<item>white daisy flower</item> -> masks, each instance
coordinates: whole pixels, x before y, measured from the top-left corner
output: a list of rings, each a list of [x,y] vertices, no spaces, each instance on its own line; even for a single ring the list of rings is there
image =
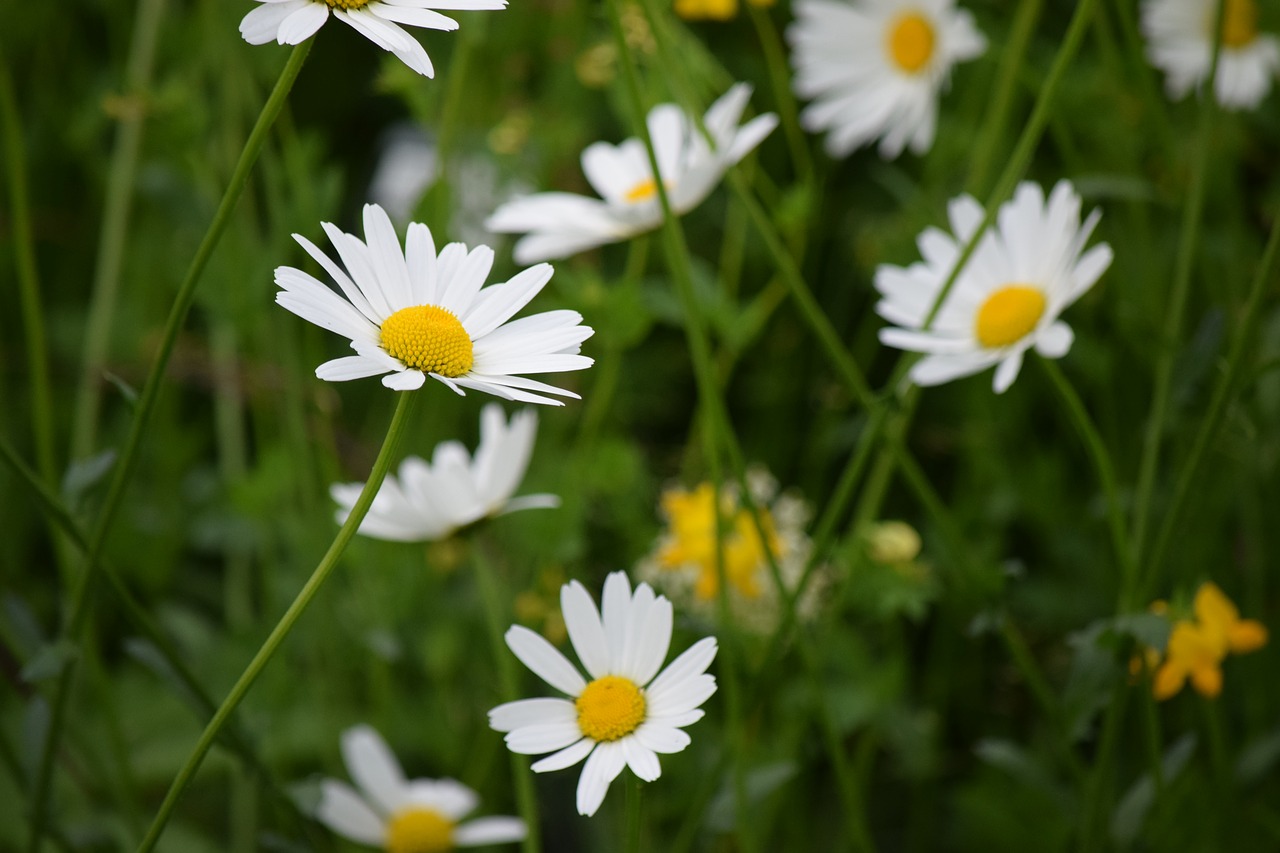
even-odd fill
[[[431,462],[410,455],[400,465],[399,476],[387,475],[358,531],[366,536],[393,541],[411,542],[443,540],[462,527],[488,517],[534,508],[553,508],[560,505],[559,497],[545,493],[512,498],[529,464],[538,421],[532,409],[514,414],[508,424],[499,405],[492,402],[482,410],[480,443],[473,459],[461,442],[449,441],[437,445]],[[361,483],[334,484],[329,492],[340,507],[336,514],[336,522],[343,525],[365,486]]]
[[[531,766],[535,773],[563,769],[586,759],[577,790],[577,812],[591,816],[600,807],[609,785],[626,765],[645,782],[657,779],[661,772],[657,755],[681,752],[691,741],[682,729],[704,716],[700,706],[717,690],[714,677],[705,673],[717,653],[716,639],[709,637],[697,642],[657,675],[670,645],[673,613],[671,603],[642,582],[633,593],[625,572],[614,572],[606,580],[603,595],[603,618],[587,590],[575,580],[561,588],[561,608],[572,645],[592,680],[588,682],[564,655],[537,633],[516,625],[505,634],[508,647],[527,667],[553,687],[571,697],[526,699],[500,705],[489,712],[490,726],[506,734],[505,741],[513,752],[532,755],[554,752]]]
[[[576,311],[562,310],[545,312],[507,322],[549,282],[553,270],[547,263],[528,268],[503,284],[482,287],[493,263],[493,251],[483,244],[470,251],[462,243],[450,243],[437,255],[430,229],[419,223],[410,223],[404,252],[387,214],[377,205],[364,206],[365,242],[329,223],[321,223],[342,261],[345,271],[307,239],[295,233],[294,238],[337,283],[345,299],[307,273],[285,266],[276,269],[277,302],[302,318],[349,338],[357,354],[320,364],[315,375],[329,381],[344,381],[384,374],[383,385],[401,391],[419,389],[429,375],[462,395],[467,387],[521,402],[564,405],[540,394],[548,393],[577,398],[572,392],[516,375],[581,370],[594,362],[579,354],[581,342],[593,334]]]
[[[376,730],[363,724],[344,731],[341,742],[344,761],[360,792],[340,780],[324,779],[321,784],[321,798],[314,816],[335,832],[355,842],[384,849],[390,853],[434,853],[456,848],[518,842],[526,838],[526,824],[517,817],[488,817],[460,823],[479,803],[475,792],[453,779],[405,779],[400,765]]]
[[[493,233],[527,233],[514,246],[514,257],[519,264],[569,256],[605,244],[618,242],[659,227],[663,213],[644,141],[633,137],[616,146],[597,141],[582,152],[583,173],[602,199],[561,192],[540,193],[506,202],[485,223]],[[776,114],[764,114],[740,126],[739,122],[751,93],[751,86],[739,82],[711,106],[703,122],[714,143],[714,149],[686,113],[674,104],[658,104],[647,116],[647,126],[672,212],[682,216],[704,200],[727,170],[755,148],[777,125]]]
[[[459,25],[455,20],[434,10],[466,11],[499,10],[507,7],[507,0],[255,0],[260,4],[241,20],[239,31],[247,42],[257,45],[275,41],[281,44],[298,44],[315,34],[332,15],[346,23],[379,47],[392,53],[417,73],[431,78],[435,69],[422,45],[399,25],[404,25],[444,31],[455,31]]]
[[[876,272],[875,285],[882,297],[875,310],[887,320],[899,326],[881,329],[879,339],[888,346],[928,354],[911,368],[911,380],[926,387],[977,373],[997,363],[993,390],[1003,393],[1017,377],[1026,350],[1032,347],[1045,358],[1062,358],[1072,345],[1073,332],[1058,316],[1092,286],[1112,262],[1112,250],[1102,243],[1085,252],[1084,246],[1102,214],[1096,209],[1080,224],[1081,199],[1067,180],[1057,183],[1046,204],[1041,188],[1032,182],[1021,183],[1012,200],[1001,206],[995,227],[985,232],[927,331],[923,324],[960,255],[985,216],[982,206],[968,195],[952,200],[948,209],[954,237],[932,227],[917,238],[923,261],[906,268],[883,265]]]
[[[1179,99],[1207,80],[1212,64],[1213,30],[1219,0],[1143,0],[1141,27],[1148,41],[1147,54],[1150,61],[1165,74],[1166,91],[1171,98]],[[1218,102],[1227,108],[1243,109],[1257,107],[1270,91],[1272,78],[1280,68],[1280,41],[1274,36],[1260,34],[1257,24],[1258,9],[1256,0],[1225,0],[1222,11],[1221,46],[1214,88]]]
[[[956,10],[954,0],[798,0],[794,5],[796,20],[787,30],[795,73],[793,88],[800,97],[814,100],[801,114],[801,124],[811,132],[829,131],[825,148],[834,157],[842,157],[878,138],[881,157],[896,158],[907,145],[918,155],[930,149],[935,135],[938,92],[947,86],[952,65],[983,55],[987,43],[967,10]]]

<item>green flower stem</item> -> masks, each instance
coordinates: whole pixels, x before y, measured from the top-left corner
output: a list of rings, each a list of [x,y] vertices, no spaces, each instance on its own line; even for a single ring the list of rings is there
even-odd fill
[[[1145,722],[1146,746],[1149,765],[1155,792],[1155,801],[1159,801],[1164,792],[1164,778],[1162,732],[1158,708],[1148,679],[1142,682],[1142,708]]]
[[[975,194],[982,194],[986,191],[990,173],[997,163],[997,153],[1018,86],[1021,70],[1042,9],[1043,0],[1022,0],[1014,15],[996,74],[996,87],[981,125],[982,129],[974,147],[973,167],[965,185]]]
[[[484,542],[478,540],[473,543],[472,558],[477,584],[482,600],[495,664],[497,668],[502,703],[518,700],[518,675],[514,663],[514,656],[504,643],[505,627],[510,617],[502,595],[502,588]],[[539,853],[541,846],[536,792],[533,780],[533,773],[525,756],[510,752],[509,757],[516,788],[516,797],[518,810],[527,827],[527,834],[522,846],[523,853]]]
[[[798,181],[805,186],[812,185],[814,178],[813,162],[805,136],[799,124],[797,104],[791,89],[791,76],[784,53],[783,46],[773,19],[769,12],[754,3],[749,2],[745,5],[755,28],[766,63],[774,98]]]
[[[1071,747],[1062,713],[1061,706],[1020,631],[1010,618],[1002,619],[1000,635],[1015,664],[1025,680],[1033,696],[1054,729],[1054,742],[1066,767],[1078,782],[1084,782],[1086,774],[1085,767]]]
[[[1174,364],[1182,328],[1202,223],[1212,139],[1218,114],[1215,86],[1220,49],[1219,39],[1215,41],[1206,88],[1209,94],[1202,102],[1189,187],[1181,225],[1171,291],[1165,305],[1166,322],[1158,350],[1151,407],[1146,426],[1134,500],[1132,538],[1135,556],[1139,564],[1145,563],[1146,537],[1165,426],[1169,413]],[[1215,25],[1211,32],[1221,33],[1222,4],[1216,4]],[[1137,603],[1126,599],[1126,604],[1132,607]]]
[[[643,783],[641,779],[628,774],[631,778],[627,779],[626,810],[626,853],[639,853],[643,849],[641,836],[642,830],[641,816],[642,810]]]
[[[1220,427],[1228,405],[1238,385],[1246,350],[1255,336],[1261,316],[1260,308],[1274,269],[1280,240],[1280,214],[1276,215],[1271,232],[1249,292],[1237,332],[1233,337],[1224,372],[1215,387],[1206,413],[1180,472],[1160,528],[1143,571],[1144,578],[1162,565],[1201,463]],[[1143,590],[1143,584],[1139,582],[1139,595]]]
[[[76,396],[70,452],[72,461],[83,458],[93,453],[102,395],[101,375],[105,364],[118,292],[147,106],[146,99],[151,79],[155,48],[167,0],[139,0],[131,38],[122,95],[124,104],[112,150],[84,341],[81,375]]]
[[[1040,362],[1062,400],[1070,418],[1083,440],[1105,496],[1108,525],[1117,562],[1121,569],[1121,593],[1119,599],[1119,612],[1124,612],[1129,604],[1128,599],[1136,583],[1137,567],[1125,533],[1124,517],[1114,465],[1098,431],[1079,396],[1055,361],[1040,357]]]
[[[1113,757],[1131,690],[1124,680],[1115,686],[1104,718],[1098,747],[1093,760],[1093,772],[1084,786],[1078,849],[1081,853],[1094,853],[1103,848],[1096,836],[1101,826],[1105,824],[1105,815],[1110,806],[1115,803],[1115,797],[1106,790],[1110,771],[1115,766]]]
[[[154,849],[180,797],[194,777],[203,759],[237,707],[276,652],[335,567],[368,511],[389,468],[419,392],[398,392],[397,405],[385,438],[365,486],[333,542],[310,577],[216,711],[174,780],[138,851],[144,853]]]
[[[77,642],[84,632],[101,567],[103,549],[135,466],[144,435],[153,414],[168,362],[195,295],[195,289],[207,263],[228,224],[255,162],[302,66],[313,42],[309,39],[294,49],[247,142],[211,225],[197,251],[172,307],[155,361],[147,377],[125,447],[114,467],[102,509],[92,534],[83,570],[74,587],[63,635]],[[53,767],[75,667],[71,664],[63,669],[55,690],[50,723],[35,780],[30,843],[29,850],[37,853],[45,828],[46,808]]]
[[[693,288],[689,255],[680,226],[672,210],[666,188],[661,180],[656,182],[656,188],[663,214],[662,232],[665,252],[685,315],[684,327],[694,365],[698,393],[705,415],[703,438],[713,490],[718,496],[722,482],[720,460],[721,437],[729,434],[723,412],[715,372],[714,359]],[[733,774],[735,810],[738,820],[737,841],[745,851],[757,850],[756,840],[747,825],[748,807],[745,773],[748,750],[742,717],[737,636],[728,603],[728,581],[724,568],[723,535],[719,504],[716,500],[715,555],[718,579],[717,617],[721,630],[721,672],[728,718],[727,723],[736,747]],[[633,57],[623,29],[619,0],[611,0],[608,6],[633,125],[646,148],[653,175],[661,174],[646,123],[640,87]]]

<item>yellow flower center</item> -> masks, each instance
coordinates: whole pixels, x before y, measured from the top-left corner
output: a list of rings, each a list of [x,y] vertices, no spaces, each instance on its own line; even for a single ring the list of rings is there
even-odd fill
[[[411,807],[394,814],[388,824],[385,845],[387,853],[440,853],[453,849],[453,839],[454,823],[436,811],[422,807]]]
[[[380,341],[383,350],[409,367],[451,378],[462,376],[471,370],[474,362],[472,341],[462,324],[452,312],[432,304],[401,309],[384,320],[381,326]]]
[[[888,51],[893,63],[901,70],[909,74],[914,74],[923,70],[934,54],[936,37],[933,26],[923,15],[917,12],[909,12],[898,17],[891,26],[888,39]]]
[[[988,348],[1000,348],[1017,342],[1033,330],[1042,316],[1046,307],[1046,299],[1041,291],[1033,287],[1022,285],[1011,285],[1002,288],[991,294],[979,309],[975,324],[975,335],[982,346]]]
[[[365,6],[373,0],[322,0],[331,8],[338,8],[346,10],[358,9]]]
[[[657,192],[657,186],[656,181],[652,178],[646,178],[635,185],[624,194],[624,199],[630,203],[636,203],[648,200],[654,197]]]
[[[1241,48],[1252,44],[1258,36],[1257,18],[1258,14],[1256,0],[1226,0],[1222,15],[1222,45],[1228,48]]]
[[[584,735],[596,741],[605,742],[618,740],[633,732],[646,718],[646,702],[643,694],[634,682],[619,676],[605,676],[589,683],[575,701],[578,717],[578,725]]]

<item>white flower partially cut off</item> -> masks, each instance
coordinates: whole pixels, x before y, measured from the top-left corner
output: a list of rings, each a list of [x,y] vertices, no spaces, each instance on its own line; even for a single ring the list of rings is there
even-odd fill
[[[483,245],[469,251],[463,243],[449,243],[437,254],[429,228],[419,223],[410,223],[404,250],[386,213],[376,205],[364,206],[365,241],[328,223],[322,223],[346,271],[302,235],[293,237],[336,282],[343,297],[302,270],[284,266],[276,268],[277,302],[302,318],[348,338],[357,355],[331,360],[317,367],[316,376],[329,381],[345,381],[383,374],[383,385],[403,392],[420,388],[429,375],[461,395],[466,387],[520,402],[563,405],[543,394],[578,398],[573,392],[525,378],[519,374],[573,371],[589,367],[594,361],[579,354],[581,343],[593,334],[576,311],[556,310],[511,320],[550,280],[553,270],[545,263],[524,270],[505,283],[483,286],[493,262],[493,250]]]
[[[455,848],[520,842],[527,834],[525,823],[517,817],[488,817],[460,823],[479,803],[473,790],[452,779],[406,779],[398,762],[376,730],[362,724],[344,731],[340,742],[345,763],[360,792],[341,781],[327,778],[321,781],[321,798],[314,817],[330,829],[354,842],[381,848],[390,853],[442,853]]]
[[[260,45],[275,40],[280,44],[299,44],[316,33],[332,15],[350,26],[379,47],[393,54],[416,72],[428,77],[434,77],[434,68],[423,46],[399,25],[446,31],[459,29],[457,21],[435,10],[462,11],[499,10],[507,7],[507,0],[255,0],[260,4],[242,19],[238,30],[249,44]]]
[[[538,193],[502,204],[485,223],[492,233],[526,233],[514,246],[514,257],[519,264],[566,257],[601,245],[618,242],[659,227],[663,214],[648,153],[643,141],[633,137],[616,146],[601,141],[582,151],[583,174],[602,199],[561,192]],[[711,146],[690,117],[674,104],[660,104],[650,111],[646,122],[663,183],[674,214],[683,215],[705,200],[727,170],[754,149],[777,126],[777,115],[767,113],[739,126],[752,87],[739,82],[709,108],[703,122],[715,146]]]
[[[927,355],[913,366],[909,377],[919,386],[937,385],[998,365],[992,387],[1000,394],[1016,379],[1026,351],[1033,347],[1045,358],[1061,358],[1070,348],[1074,335],[1058,316],[1096,283],[1112,261],[1112,250],[1105,243],[1083,250],[1101,215],[1096,209],[1080,224],[1081,199],[1068,181],[1060,181],[1046,201],[1039,185],[1024,181],[1011,200],[1000,207],[995,226],[984,233],[928,329],[923,327],[957,260],[985,217],[983,207],[969,195],[952,200],[948,211],[955,237],[931,227],[917,238],[923,261],[906,268],[884,265],[876,271],[875,285],[882,297],[875,310],[896,327],[882,329],[878,337],[886,345]]]
[[[824,146],[833,157],[842,157],[879,139],[879,154],[887,159],[897,157],[906,146],[919,155],[929,150],[935,137],[939,94],[948,84],[952,66],[984,54],[987,44],[968,11],[956,8],[953,0],[799,0],[794,5],[796,19],[787,32],[795,74],[792,87],[799,96],[814,101],[801,112],[801,124],[811,132],[828,131]]]
[[[480,441],[473,459],[461,442],[447,441],[436,446],[431,463],[411,455],[400,464],[399,476],[387,475],[358,530],[360,534],[385,540],[408,542],[433,541],[446,538],[459,529],[484,518],[526,509],[559,507],[560,501],[556,495],[540,494],[512,498],[528,467],[536,434],[537,416],[531,409],[515,413],[508,424],[499,405],[491,402],[482,410]],[[335,521],[343,525],[363,489],[364,483],[334,484],[329,491],[339,505]]]
[[[609,574],[603,590],[603,616],[585,588],[575,580],[561,588],[561,608],[572,645],[591,679],[587,681],[566,657],[540,635],[522,626],[514,626],[505,634],[508,647],[531,671],[570,698],[533,698],[503,704],[489,711],[490,726],[506,734],[505,741],[513,752],[532,755],[554,753],[532,764],[535,773],[563,769],[587,760],[578,782],[576,802],[579,814],[592,815],[600,807],[610,784],[627,766],[643,781],[653,781],[662,774],[657,755],[681,752],[691,741],[682,729],[703,717],[701,706],[716,690],[715,678],[705,672],[718,651],[715,638],[702,638],[658,674],[669,649],[673,616],[671,603],[642,582],[633,593],[625,572]]]
[[[1166,92],[1172,99],[1179,99],[1208,80],[1212,62],[1214,24],[1218,6],[1217,0],[1144,0],[1141,9],[1141,26],[1147,41],[1147,56],[1153,65],[1165,73]],[[1258,28],[1258,6],[1256,0],[1223,0],[1220,51],[1214,86],[1215,98],[1225,107],[1235,109],[1256,108],[1269,93],[1273,78],[1280,69],[1280,40],[1273,35],[1262,35]]]

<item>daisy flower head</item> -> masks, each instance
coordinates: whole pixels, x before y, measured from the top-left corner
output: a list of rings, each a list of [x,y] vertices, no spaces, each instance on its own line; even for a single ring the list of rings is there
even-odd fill
[[[439,853],[457,848],[519,842],[526,837],[525,823],[517,817],[488,817],[460,823],[479,803],[475,792],[453,779],[406,779],[398,761],[378,733],[369,726],[361,725],[345,730],[340,741],[344,762],[359,791],[337,779],[323,779],[315,817],[333,831],[354,842],[383,849],[389,853]]]
[[[633,591],[625,572],[610,573],[604,585],[602,613],[581,583],[573,581],[561,588],[561,608],[571,642],[591,681],[541,635],[519,625],[511,627],[505,636],[508,647],[530,670],[569,698],[531,698],[503,704],[488,712],[491,728],[506,733],[505,742],[514,753],[535,755],[552,752],[531,766],[535,773],[563,769],[586,760],[577,788],[577,812],[590,816],[600,807],[610,784],[626,765],[643,781],[655,781],[662,773],[657,755],[681,752],[691,741],[682,729],[703,717],[700,707],[717,689],[714,677],[705,673],[718,651],[715,638],[702,638],[658,674],[670,646],[673,614],[671,603],[643,582]]]
[[[954,0],[798,0],[794,5],[796,20],[787,31],[795,74],[793,86],[798,96],[814,101],[801,113],[801,123],[811,132],[827,131],[826,150],[834,157],[843,157],[879,138],[881,157],[895,158],[909,145],[914,154],[923,154],[932,145],[936,128],[939,92],[947,86],[952,65],[984,54],[987,44],[968,11],[955,8]]]
[[[348,338],[357,355],[330,360],[316,368],[317,377],[332,382],[381,375],[384,386],[399,391],[417,390],[429,375],[461,395],[467,387],[519,402],[564,405],[543,394],[577,398],[572,392],[526,378],[519,374],[572,371],[589,367],[594,361],[579,354],[581,342],[593,334],[576,311],[556,310],[511,320],[550,280],[553,270],[547,263],[528,268],[504,283],[483,287],[495,255],[483,244],[469,251],[464,243],[449,243],[437,254],[431,233],[424,224],[410,223],[404,250],[386,213],[377,205],[364,206],[364,241],[328,223],[321,223],[342,262],[341,267],[302,235],[293,237],[339,286],[342,296],[303,271],[285,265],[276,269],[277,302],[302,318]]]
[[[588,182],[601,195],[600,199],[561,192],[538,193],[502,204],[485,223],[490,232],[526,234],[514,246],[514,257],[519,264],[566,257],[601,245],[618,242],[660,226],[662,209],[645,142],[633,137],[616,146],[601,141],[590,145],[582,154],[582,167]],[[674,104],[660,104],[648,113],[647,125],[665,191],[674,213],[681,216],[705,200],[726,171],[756,147],[777,126],[777,115],[766,114],[739,125],[752,89],[749,85],[738,83],[712,105],[702,121],[714,144],[710,144],[687,114]]]
[[[379,47],[393,54],[414,71],[429,78],[434,76],[434,68],[423,46],[399,25],[446,31],[459,29],[457,21],[435,10],[462,11],[499,10],[507,7],[507,0],[254,0],[260,4],[242,18],[239,30],[246,42],[257,46],[274,40],[280,44],[299,44],[316,33],[332,15],[350,26]]]
[[[1106,243],[1083,249],[1102,214],[1096,209],[1080,223],[1081,199],[1069,182],[1060,181],[1046,200],[1038,184],[1025,181],[999,210],[995,225],[984,233],[928,328],[925,323],[965,246],[972,239],[984,217],[983,207],[969,195],[952,200],[948,209],[954,236],[932,227],[923,232],[917,241],[924,260],[905,268],[883,265],[876,271],[875,286],[882,297],[875,310],[895,326],[881,329],[880,341],[890,347],[927,354],[911,368],[910,379],[920,386],[938,385],[998,365],[992,387],[1002,394],[1017,377],[1026,351],[1032,347],[1045,358],[1062,358],[1073,344],[1073,332],[1058,316],[1092,287],[1111,263],[1112,251]]]
[[[459,441],[447,441],[436,446],[431,462],[411,455],[402,462],[397,475],[387,475],[358,531],[365,536],[393,541],[420,542],[440,540],[481,519],[526,509],[559,507],[559,497],[545,493],[512,498],[529,464],[537,427],[536,413],[527,409],[514,415],[508,424],[499,405],[491,402],[482,410],[480,443],[473,458]],[[334,519],[343,525],[362,491],[364,483],[333,484],[330,491],[339,508]]]
[[[1173,99],[1179,99],[1206,81],[1211,71],[1214,40],[1213,32],[1219,0],[1144,0],[1141,9],[1141,26],[1147,41],[1147,59],[1165,74],[1166,93]],[[1222,0],[1219,61],[1214,82],[1214,91],[1219,104],[1232,109],[1256,108],[1270,91],[1272,78],[1280,68],[1280,41],[1275,36],[1262,34],[1258,28],[1258,0]]]

